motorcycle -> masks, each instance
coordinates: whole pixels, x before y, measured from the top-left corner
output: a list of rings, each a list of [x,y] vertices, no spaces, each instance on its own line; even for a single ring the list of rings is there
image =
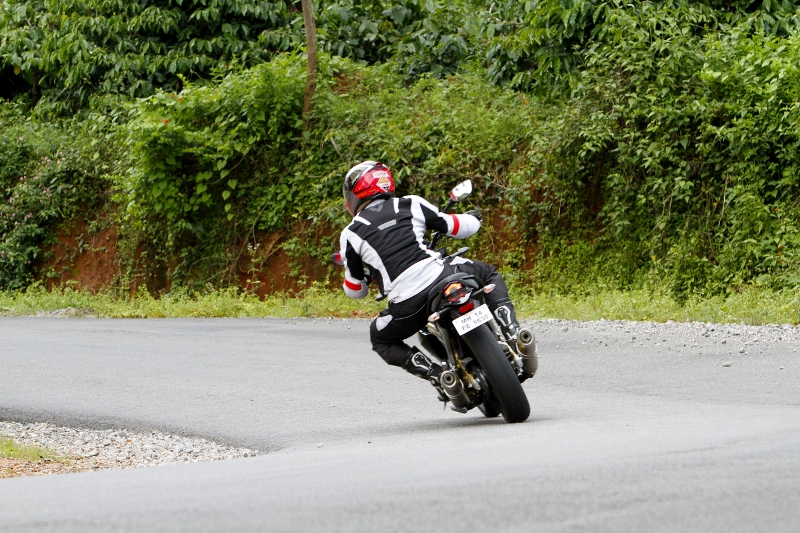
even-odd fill
[[[443,369],[440,379],[440,386],[454,411],[464,413],[477,407],[487,418],[501,415],[509,423],[524,422],[530,415],[530,404],[520,383],[535,374],[539,366],[535,337],[530,330],[522,327],[513,343],[507,341],[485,302],[485,296],[496,287],[470,274],[457,272],[437,283],[429,292],[426,305],[428,317],[427,325],[417,333],[420,347],[440,361]],[[447,204],[441,212],[447,212],[472,193],[471,180],[466,180],[451,190]],[[436,248],[443,235],[436,231],[427,245],[446,259],[458,257],[470,249],[464,246],[451,255],[447,255],[445,247]],[[331,257],[339,265],[344,265],[344,259],[337,253]],[[379,295],[376,299],[381,300],[385,295]]]

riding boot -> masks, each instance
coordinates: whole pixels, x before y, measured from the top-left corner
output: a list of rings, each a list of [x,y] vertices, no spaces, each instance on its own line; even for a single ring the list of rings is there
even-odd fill
[[[536,340],[534,335],[528,328],[522,329],[516,318],[513,303],[507,298],[503,298],[497,302],[497,306],[494,311],[494,315],[503,335],[509,344],[516,347],[516,351],[522,358],[522,369],[519,375],[520,383],[534,376],[538,368],[538,358]]]
[[[405,362],[401,365],[407,372],[430,382],[437,390],[440,400],[447,401],[447,397],[444,393],[440,383],[440,377],[443,370],[440,364],[435,361],[415,347],[412,347]]]
[[[520,330],[520,326],[515,314],[514,306],[509,298],[503,298],[496,303],[493,313],[498,324],[504,336],[508,342],[515,341]]]
[[[427,355],[423,353],[416,347],[412,347],[405,361],[402,366],[407,372],[438,385],[442,369],[441,365],[433,360]]]

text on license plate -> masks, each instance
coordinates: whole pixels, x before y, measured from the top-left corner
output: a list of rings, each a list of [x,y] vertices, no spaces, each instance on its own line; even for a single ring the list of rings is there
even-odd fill
[[[485,304],[478,307],[472,311],[464,315],[453,320],[453,324],[460,336],[466,333],[491,320],[492,316],[487,306]]]

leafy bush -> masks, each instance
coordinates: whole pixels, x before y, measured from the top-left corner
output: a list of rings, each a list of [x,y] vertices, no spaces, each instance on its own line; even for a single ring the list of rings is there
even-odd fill
[[[235,176],[252,178],[252,159],[268,158],[263,169],[277,177],[283,176],[284,162],[273,159],[290,151],[299,137],[298,123],[304,87],[304,65],[293,58],[284,58],[254,68],[244,73],[225,77],[217,87],[187,87],[181,94],[160,92],[136,105],[131,121],[126,125],[134,165],[125,183],[130,199],[143,214],[150,210],[155,218],[163,218],[172,225],[201,233],[201,220],[207,216],[219,216],[224,210],[230,220],[233,216],[231,210],[236,199],[245,196],[247,182],[242,178],[242,188]],[[276,169],[270,163],[279,163]]]
[[[440,76],[453,73],[474,54],[474,19],[465,15],[470,12],[472,2],[464,1],[403,0],[399,1],[375,0],[343,0],[326,5],[319,13],[320,45],[321,49],[335,55],[363,61],[372,64],[392,61],[408,80],[413,80],[425,73]]]
[[[460,179],[471,177],[487,190],[506,186],[503,177],[527,134],[526,100],[519,95],[494,88],[475,74],[443,81],[424,78],[410,88],[388,67],[361,67],[349,61],[322,56],[320,86],[312,129],[303,135],[299,118],[304,92],[305,64],[299,56],[287,55],[250,69],[229,73],[215,86],[196,87],[190,84],[179,94],[160,92],[132,107],[126,129],[130,171],[117,176],[118,201],[127,207],[127,231],[137,229],[168,258],[181,257],[173,270],[190,279],[222,279],[242,256],[243,245],[259,231],[286,230],[313,216],[318,224],[344,224],[340,179],[348,168],[362,159],[379,158],[394,168],[401,192],[438,196]],[[308,244],[300,248],[309,253]]]
[[[47,108],[63,111],[86,105],[93,94],[117,94],[132,97],[147,97],[158,88],[179,92],[185,80],[209,80],[214,70],[235,64],[247,67],[256,65],[283,51],[295,50],[305,44],[301,10],[297,2],[288,0],[263,1],[247,0],[138,0],[133,2],[90,0],[0,0],[0,78],[16,92],[29,91],[34,100],[42,99]],[[450,74],[474,54],[469,26],[471,2],[464,0],[458,2],[362,0],[343,0],[318,6],[317,20],[320,50],[372,63],[393,60],[410,81],[429,71],[437,76]],[[21,77],[27,85],[18,84]]]
[[[304,90],[305,66],[296,56],[285,56],[247,70],[226,76],[215,86],[187,86],[181,94],[161,92],[136,104],[131,110],[125,130],[130,158],[126,164],[129,170],[116,178],[120,203],[127,205],[127,231],[138,230],[169,257],[182,252],[184,265],[199,259],[216,263],[219,272],[236,262],[236,257],[230,257],[230,247],[240,240],[243,229],[275,229],[284,225],[284,217],[313,192],[313,187],[294,189],[290,179],[294,162],[299,158],[300,119]]]
[[[420,193],[427,196],[445,194],[445,189],[461,179],[471,178],[483,185],[504,184],[504,176],[517,156],[516,151],[527,138],[530,127],[529,102],[523,95],[493,87],[478,75],[468,74],[450,77],[447,81],[423,78],[411,87],[405,87],[397,80],[385,75],[381,68],[341,70],[338,82],[320,96],[317,129],[321,131],[324,139],[337,145],[342,161],[340,170],[346,170],[351,163],[370,158],[377,158],[389,165],[398,181],[401,193]]]
[[[699,37],[706,32],[733,25],[743,24],[763,33],[785,36],[797,30],[798,22],[795,3],[788,0],[663,0],[626,2],[622,0],[545,0],[521,2],[514,0],[506,0],[497,3],[494,14],[491,9],[485,18],[484,33],[489,42],[486,46],[486,56],[490,65],[488,73],[493,82],[531,90],[550,95],[567,96],[578,81],[577,75],[585,63],[584,51],[595,43],[611,49],[619,44],[618,17],[629,15],[642,19],[647,13],[670,12],[671,21],[659,15],[648,24],[654,31],[659,24],[683,23],[682,30]],[[639,34],[626,36],[635,41]],[[649,26],[644,23],[639,31]]]
[[[22,288],[32,279],[37,261],[41,259],[41,245],[57,222],[75,217],[83,210],[92,210],[101,198],[98,181],[92,177],[86,163],[86,155],[75,145],[74,140],[54,125],[45,126],[24,120],[18,107],[0,104],[0,156],[4,163],[0,168],[0,290]]]
[[[0,65],[25,78],[35,98],[42,97],[60,109],[71,104],[86,104],[93,93],[148,96],[158,87],[180,89],[182,76],[190,79],[207,78],[213,68],[236,62],[249,66],[259,63],[276,51],[290,46],[290,38],[281,29],[289,22],[291,3],[282,0],[271,2],[236,0],[140,0],[132,1],[111,0],[1,0],[0,5]]]
[[[704,6],[671,8],[650,4],[638,10],[613,10],[606,15],[606,43],[594,45],[584,53],[586,68],[581,72],[579,88],[549,125],[548,135],[537,136],[529,156],[534,166],[515,181],[520,188],[537,190],[541,201],[529,203],[525,216],[554,241],[599,238],[597,250],[610,255],[622,273],[654,269],[666,278],[675,294],[682,297],[692,293],[722,290],[755,281],[784,285],[797,283],[798,225],[798,144],[798,34],[781,39],[753,28],[753,19],[743,19],[733,27],[718,31],[686,31],[709,23]],[[630,275],[619,278],[630,283]]]

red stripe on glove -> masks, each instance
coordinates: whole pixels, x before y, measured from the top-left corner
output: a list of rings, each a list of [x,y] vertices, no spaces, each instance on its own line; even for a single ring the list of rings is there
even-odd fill
[[[453,226],[452,235],[455,235],[454,236],[458,233],[459,227],[459,221],[456,214],[450,214],[453,220]]]
[[[353,283],[345,279],[344,281],[344,285],[348,288],[354,291],[358,291],[362,290],[362,285]]]

